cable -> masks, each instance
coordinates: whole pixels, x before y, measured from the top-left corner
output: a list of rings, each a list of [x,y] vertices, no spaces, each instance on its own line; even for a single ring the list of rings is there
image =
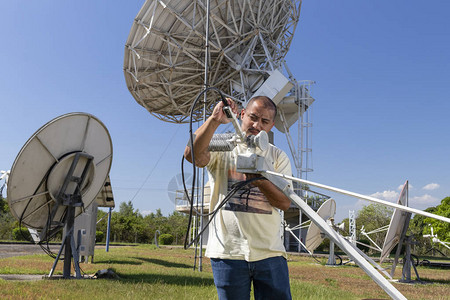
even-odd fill
[[[37,243],[44,252],[51,257],[55,259],[58,256],[53,252],[51,250],[49,244],[50,239],[59,232],[62,227],[60,224],[64,223],[66,217],[67,211],[67,206],[61,214],[59,220],[54,220],[58,223],[53,229],[52,226],[52,215],[51,211],[54,206],[52,208],[51,204],[57,205],[59,204],[55,203],[47,198],[48,201],[45,203],[47,208],[47,219],[45,229],[45,240],[41,241]],[[47,182],[49,175],[53,168],[57,164],[56,163],[51,167],[49,169],[43,177],[34,192],[33,195],[35,195],[43,185],[43,184]],[[19,218],[19,228],[22,228],[22,223],[25,217],[25,214],[34,197],[31,196],[28,200]],[[20,232],[22,236],[26,241],[35,244],[34,240],[29,240],[28,237],[25,237],[21,229]],[[71,153],[66,153],[63,157],[71,154],[76,152],[69,152]],[[81,209],[82,209],[84,213],[84,203],[82,203]],[[60,260],[65,258],[60,256]],[[63,237],[62,243],[65,242]]]
[[[191,155],[193,170],[193,175],[191,191],[191,199],[193,199],[195,192],[196,172],[195,167],[196,169],[195,160],[194,149],[193,140],[194,140],[192,127],[193,119],[194,108],[202,95],[210,90],[213,90],[219,93],[221,100],[227,103],[225,98],[220,90],[214,87],[208,87],[199,93],[194,101],[191,106],[190,114],[189,133],[190,135],[189,144],[191,151]],[[184,244],[184,249],[188,249],[188,240],[189,234],[191,227],[192,222],[193,206],[193,201],[190,201],[190,207],[187,231]]]
[[[189,142],[189,146],[191,150],[191,157],[193,169],[193,174],[191,192],[191,196],[190,198],[186,187],[184,175],[184,155],[182,158],[181,164],[182,176],[182,180],[186,198],[190,204],[190,207],[188,223],[185,239],[184,246],[185,250],[189,248],[192,244],[196,243],[200,236],[201,236],[217,213],[236,192],[240,190],[247,185],[254,181],[259,180],[267,180],[266,178],[262,177],[253,178],[242,182],[239,182],[233,185],[231,190],[220,203],[213,212],[207,214],[203,214],[199,213],[197,209],[194,208],[194,198],[196,182],[196,168],[194,151],[194,147],[193,143],[194,139],[192,127],[193,113],[195,105],[203,94],[210,90],[213,90],[219,93],[221,97],[221,101],[223,102],[225,106],[229,106],[227,102],[220,90],[214,87],[209,87],[200,92],[192,104],[190,114],[190,128],[189,132],[190,136]],[[198,216],[211,216],[208,221],[194,239],[188,244],[188,240],[189,234],[191,227],[192,221],[192,217],[194,210]]]
[[[230,191],[220,203],[217,207],[213,212],[211,217],[208,221],[203,227],[201,231],[197,235],[188,245],[186,249],[190,247],[203,233],[211,222],[220,209],[234,196],[234,194],[249,184],[257,180],[268,180],[264,177],[256,177],[258,178],[253,178],[245,181],[239,182],[233,185],[231,190]]]
[[[184,155],[182,156],[181,165],[181,169],[182,179],[185,195],[190,206],[189,216],[187,229],[185,238],[184,247],[185,251],[193,244],[197,242],[199,238],[208,227],[217,213],[228,201],[238,191],[247,185],[254,181],[263,179],[264,180],[268,180],[264,177],[252,178],[252,179],[237,183],[233,185],[230,191],[220,203],[212,212],[205,214],[201,214],[198,210],[194,208],[194,200],[196,177],[196,167],[195,162],[194,147],[193,143],[194,139],[192,127],[193,113],[194,108],[201,96],[209,90],[215,90],[220,94],[222,102],[226,105],[228,104],[220,90],[213,87],[209,87],[200,92],[192,104],[190,113],[189,146],[191,149],[191,157],[193,169],[193,174],[191,192],[191,197],[189,197],[189,193],[185,183],[184,168]],[[190,243],[188,243],[189,234],[192,222],[192,217],[194,210],[198,216],[210,216],[208,221]],[[313,254],[310,255],[317,263],[322,264]],[[195,268],[195,262],[194,264],[194,270]]]
[[[25,237],[21,229],[22,227],[22,222],[24,218],[25,213],[33,198],[32,196],[28,201],[24,208],[20,217],[19,218],[19,228],[21,235],[24,239],[25,240],[31,243],[35,243],[27,238],[29,237]],[[43,184],[47,180],[48,176],[50,173],[51,167],[43,177],[35,190],[33,194],[34,195],[36,194]]]
[[[138,194],[142,189],[155,169],[159,163],[163,156],[167,151],[168,148],[177,134],[180,127],[177,127],[177,128],[173,135],[172,136],[163,152],[162,152],[160,156],[151,170],[146,178],[142,184],[138,189],[130,201],[132,202]]]
[[[191,198],[189,195],[187,187],[185,182],[184,171],[184,160],[185,160],[184,156],[182,156],[181,165],[181,170],[182,180],[185,196],[189,204],[193,203],[192,202]],[[200,212],[195,208],[193,208],[193,211],[199,216],[205,217],[208,216],[212,215],[214,212],[215,211],[208,213],[203,213],[203,214]]]

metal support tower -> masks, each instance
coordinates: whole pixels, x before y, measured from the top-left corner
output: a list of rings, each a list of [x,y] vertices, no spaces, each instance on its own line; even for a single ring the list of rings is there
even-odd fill
[[[313,171],[312,164],[312,109],[311,105],[312,101],[312,97],[310,96],[312,85],[316,82],[310,81],[302,81],[299,86],[300,92],[300,102],[298,106],[300,117],[300,121],[298,125],[300,133],[299,139],[300,161],[300,178],[307,179],[308,173]]]
[[[356,246],[356,226],[355,211],[351,210],[349,212],[349,228],[350,240],[353,245]]]
[[[308,172],[313,172],[312,163],[312,104],[314,100],[311,95],[312,90],[312,86],[316,82],[308,80],[297,82],[290,73],[287,68],[291,82],[294,83],[293,93],[295,97],[295,102],[297,106],[298,127],[297,128],[297,143],[295,144],[287,123],[284,127],[287,140],[293,159],[297,173],[297,177],[304,179],[307,179]],[[280,113],[284,121],[286,118],[282,108],[281,107]]]
[[[292,156],[296,172],[297,178],[308,179],[308,172],[313,172],[312,163],[312,104],[315,99],[311,96],[312,86],[316,83],[310,80],[298,81],[292,75],[286,64],[283,64],[289,76],[290,81],[295,85],[291,92],[295,98],[295,103],[297,106],[297,143],[294,143],[285,114],[282,108],[279,110],[284,127],[284,131]],[[308,191],[304,189],[300,184],[294,192],[305,199],[308,199]],[[299,224],[303,223],[301,210],[299,213]],[[310,203],[311,207],[317,207],[321,206],[316,203]],[[299,229],[299,237],[300,241],[302,237],[302,229]],[[298,252],[302,251],[302,246],[299,244]],[[310,200],[313,202],[316,200]]]

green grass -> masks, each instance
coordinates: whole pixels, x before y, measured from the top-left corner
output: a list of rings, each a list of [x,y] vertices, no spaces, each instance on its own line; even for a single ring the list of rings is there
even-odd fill
[[[347,291],[343,291],[336,288],[336,279],[330,279],[330,286],[323,285],[319,285],[309,282],[291,281],[291,293],[294,299],[303,299],[308,300],[325,299],[329,300],[350,299],[362,299]]]
[[[6,299],[163,299],[218,299],[208,258],[203,259],[203,271],[193,270],[194,251],[171,247],[159,248],[149,245],[111,247],[109,252],[97,247],[93,264],[80,264],[84,273],[91,275],[102,269],[113,269],[118,276],[118,279],[101,279],[18,281],[0,280],[0,299]],[[388,299],[387,294],[370,279],[360,268],[351,266],[327,267],[320,264],[311,258],[295,255],[289,255],[289,263],[291,291],[294,299],[360,299],[367,298]],[[423,268],[418,272],[428,279],[438,283],[419,286],[394,284],[408,299],[439,299],[440,295],[450,295],[450,270],[432,270]],[[43,254],[0,259],[0,274],[48,274],[54,260]],[[54,275],[62,275],[63,261],[59,261]]]

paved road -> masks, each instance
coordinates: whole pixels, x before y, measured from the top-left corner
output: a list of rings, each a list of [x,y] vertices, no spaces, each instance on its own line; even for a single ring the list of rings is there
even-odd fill
[[[33,244],[5,244],[1,243],[0,246],[0,259],[9,257],[18,256],[38,254],[45,254],[45,253],[41,248],[40,246]],[[60,248],[60,245],[50,245],[50,249],[54,252],[58,252]]]

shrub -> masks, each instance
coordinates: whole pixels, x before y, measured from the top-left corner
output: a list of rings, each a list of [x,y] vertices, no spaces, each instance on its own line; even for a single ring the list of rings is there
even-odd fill
[[[95,241],[98,242],[102,242],[104,238],[104,233],[101,231],[96,231],[96,236]]]
[[[31,235],[27,228],[21,227],[15,227],[12,232],[12,236],[13,240],[24,241],[30,241],[32,240]]]
[[[159,236],[158,241],[160,245],[171,245],[173,243],[174,239],[173,235],[169,234],[163,234]]]

